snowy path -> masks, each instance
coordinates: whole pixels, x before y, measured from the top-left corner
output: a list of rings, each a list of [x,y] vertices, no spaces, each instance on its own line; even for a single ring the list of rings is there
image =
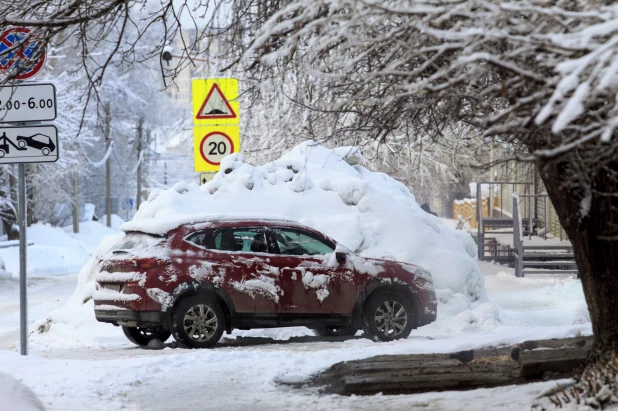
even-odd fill
[[[36,337],[31,345],[31,356],[24,358],[16,354],[16,340],[5,334],[8,324],[17,319],[18,295],[13,284],[0,282],[0,345],[10,345],[12,350],[0,350],[0,369],[20,379],[33,390],[50,410],[111,409],[220,409],[238,410],[295,409],[387,409],[449,410],[456,409],[491,409],[514,410],[526,409],[540,392],[554,386],[554,382],[464,392],[432,393],[418,395],[355,397],[323,396],[310,389],[292,389],[275,381],[298,381],[337,362],[383,354],[449,352],[485,346],[518,342],[526,339],[559,337],[590,333],[590,323],[576,324],[583,299],[580,282],[570,279],[542,278],[515,279],[509,269],[489,264],[481,264],[490,301],[498,305],[500,322],[468,326],[453,324],[436,324],[417,330],[407,340],[384,344],[376,344],[365,339],[355,339],[342,342],[314,342],[253,344],[250,340],[237,341],[230,339],[215,350],[190,350],[166,348],[158,351],[145,350],[130,346],[119,329],[109,328],[109,339],[92,346],[44,344]],[[75,277],[48,279],[31,287],[31,319],[36,319],[62,302],[74,289]],[[275,329],[233,333],[237,335],[282,337],[307,334],[305,329]]]
[[[63,306],[72,293],[76,284],[77,274],[68,276],[46,277],[35,277],[28,280],[29,329],[38,320],[50,311]],[[0,280],[0,349],[7,349],[19,339],[19,282],[15,280]]]

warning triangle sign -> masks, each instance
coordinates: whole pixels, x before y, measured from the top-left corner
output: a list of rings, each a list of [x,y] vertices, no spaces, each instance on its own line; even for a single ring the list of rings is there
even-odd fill
[[[207,95],[199,111],[197,112],[196,119],[213,119],[234,118],[238,117],[232,108],[227,99],[222,92],[218,85],[214,83]]]

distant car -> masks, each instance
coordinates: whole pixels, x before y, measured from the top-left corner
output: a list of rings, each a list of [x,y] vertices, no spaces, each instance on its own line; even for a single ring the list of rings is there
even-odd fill
[[[145,345],[155,338],[164,341],[172,334],[176,340],[194,348],[213,347],[225,331],[229,333],[235,329],[307,326],[320,336],[353,336],[360,328],[373,341],[389,341],[408,337],[412,329],[434,322],[437,314],[437,303],[431,276],[427,271],[411,264],[361,257],[342,247],[322,233],[292,221],[283,220],[223,218],[178,227],[161,236],[139,232],[129,232],[102,257],[96,277],[96,288],[93,295],[96,320],[122,326],[124,333],[134,344]]]
[[[56,146],[50,137],[40,133],[28,137],[22,136],[16,136],[18,148],[25,148],[26,146],[41,150],[42,154],[46,156],[55,150]]]

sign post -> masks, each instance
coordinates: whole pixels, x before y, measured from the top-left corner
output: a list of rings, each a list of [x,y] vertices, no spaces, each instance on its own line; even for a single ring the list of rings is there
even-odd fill
[[[211,180],[220,168],[220,163],[223,158],[229,155],[240,151],[240,133],[239,129],[240,113],[238,98],[238,80],[233,78],[209,78],[205,79],[192,79],[194,135],[194,157],[195,171],[200,172],[200,184],[204,184]]]
[[[39,125],[38,122],[56,119],[56,94],[54,84],[22,84],[14,83],[13,85],[0,87],[0,123],[13,123],[13,127],[0,124],[0,164],[18,164],[18,212],[20,276],[20,355],[27,355],[27,253],[26,188],[25,163],[53,162],[58,160],[59,145],[57,131],[53,125]],[[44,66],[46,54],[41,41],[34,38],[29,38],[30,29],[20,27],[14,27],[4,31],[0,36],[0,52],[13,49],[0,59],[0,73],[15,74],[15,80],[24,80],[34,77]]]
[[[20,351],[21,355],[27,355],[27,280],[26,273],[27,249],[26,194],[26,187],[25,168],[24,164],[18,164],[18,177],[19,193],[18,197],[19,225],[19,249],[20,271]]]

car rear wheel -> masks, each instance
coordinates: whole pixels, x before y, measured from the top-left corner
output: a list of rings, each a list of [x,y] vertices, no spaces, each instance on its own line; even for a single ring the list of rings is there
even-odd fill
[[[363,331],[368,338],[374,341],[391,341],[408,337],[414,327],[415,321],[414,309],[409,299],[402,295],[391,291],[383,291],[371,296],[365,305],[363,311]]]
[[[333,326],[329,327],[324,327],[316,329],[312,329],[313,333],[317,336],[322,337],[339,337],[348,336],[350,337],[355,335],[357,331],[357,328],[353,326],[341,326],[339,327]]]
[[[225,328],[225,317],[224,312],[219,303],[212,297],[198,295],[180,301],[180,302],[174,310],[172,317],[172,334],[176,340],[192,348],[211,348],[218,342],[222,335]]]
[[[156,339],[161,340],[159,341],[164,342],[171,336],[171,332],[162,328],[158,327],[147,328],[143,327],[127,327],[123,326],[122,328],[125,335],[130,341],[137,345],[142,346],[147,346],[150,341]]]
[[[42,149],[42,153],[44,156],[48,156],[50,153],[51,152],[49,148],[46,147]]]
[[[3,158],[6,154],[6,152],[4,150],[0,149],[0,158]]]

